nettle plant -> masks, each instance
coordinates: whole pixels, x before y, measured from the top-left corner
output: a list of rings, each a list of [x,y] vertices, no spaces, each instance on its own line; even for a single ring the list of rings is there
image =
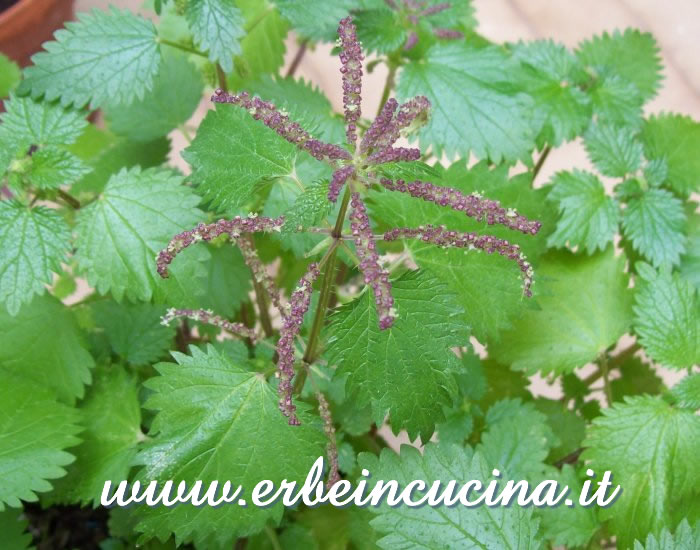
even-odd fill
[[[7,548],[43,547],[122,547],[269,548],[653,548],[692,547],[700,538],[700,423],[699,328],[700,224],[693,197],[700,180],[700,124],[670,112],[644,117],[642,107],[658,90],[662,70],[653,36],[632,29],[596,36],[572,50],[549,40],[494,45],[478,34],[469,1],[357,0],[180,0],[155,3],[156,21],[118,9],[81,14],[39,52],[24,72],[4,70],[11,91],[0,117],[0,167],[4,193],[0,207],[0,449],[0,523]],[[610,508],[318,507],[147,507],[97,509],[104,481],[232,481],[250,490],[259,480],[303,480],[316,458],[326,456],[326,484],[368,479],[489,481],[496,467],[505,479],[558,480],[577,495],[590,473],[611,470],[624,492]],[[336,114],[321,91],[293,74],[306,50],[335,38],[343,92],[343,114]],[[542,183],[537,176],[553,148],[581,137],[595,171],[573,167]],[[363,72],[387,72],[379,107],[362,102]],[[190,142],[181,154],[192,170],[185,176],[167,163],[172,137]],[[284,76],[280,75],[288,30],[300,36],[298,53]],[[529,378],[538,373],[559,390],[559,399],[533,395]],[[670,390],[659,377],[658,365],[686,373]],[[196,131],[189,120],[201,100],[213,104]],[[76,528],[75,513],[99,531]],[[417,445],[398,447],[392,431]]]

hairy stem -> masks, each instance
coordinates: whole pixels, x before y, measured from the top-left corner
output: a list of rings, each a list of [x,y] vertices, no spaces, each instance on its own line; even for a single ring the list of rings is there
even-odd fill
[[[612,406],[613,400],[609,377],[608,358],[606,352],[603,352],[600,356],[598,362],[599,367],[602,374],[604,385],[604,390],[608,406]]]
[[[274,331],[269,313],[269,303],[267,294],[262,284],[253,277],[253,284],[256,301],[259,311],[259,316],[265,336],[269,338],[274,334]]]
[[[158,41],[160,43],[180,50],[191,54],[206,58],[208,59],[208,56],[206,54],[188,46],[172,41],[163,38],[159,38]]]
[[[298,68],[307,50],[308,44],[308,40],[304,39],[300,44],[300,46],[294,57],[290,66],[285,76],[288,78],[293,76]]]
[[[266,524],[265,528],[265,532],[271,544],[273,550],[282,550],[282,547],[278,538],[276,532],[273,528]]]
[[[217,63],[216,66],[217,77],[219,84],[219,88],[226,92],[228,91],[228,87],[226,75],[223,69],[219,63]]]
[[[80,209],[81,205],[80,201],[68,193],[62,190],[63,189],[58,189],[58,196],[72,208],[76,210]]]
[[[540,156],[533,170],[533,182],[534,182],[548,156],[551,151],[551,146],[546,146]]]

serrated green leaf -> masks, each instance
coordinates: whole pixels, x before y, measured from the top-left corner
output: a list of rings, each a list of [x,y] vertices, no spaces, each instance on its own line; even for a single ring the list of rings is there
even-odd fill
[[[698,204],[694,202],[686,202],[686,209],[688,216],[688,220],[686,228],[688,239],[686,248],[686,252],[681,258],[679,269],[681,276],[692,283],[696,288],[700,288],[700,216],[694,211]]]
[[[35,294],[42,295],[45,291],[45,285],[51,283],[53,274],[62,270],[61,264],[70,248],[70,228],[61,216],[55,211],[42,206],[30,208],[14,200],[0,201],[0,298],[11,315],[16,315],[22,304],[30,301]]]
[[[58,403],[50,390],[40,387],[23,377],[5,373],[0,388],[0,447],[3,451],[0,455],[0,469],[3,481],[0,485],[0,511],[4,510],[6,505],[19,509],[21,501],[34,502],[38,500],[36,493],[50,491],[52,487],[50,480],[62,477],[66,472],[64,467],[74,461],[74,457],[63,449],[75,446],[80,440],[74,436],[82,429],[78,426],[79,416],[74,408]]]
[[[38,188],[47,189],[56,188],[62,185],[68,185],[72,184],[91,171],[89,167],[73,154],[65,150],[54,147],[45,147],[32,154],[31,163],[26,173],[21,175]]]
[[[444,152],[449,156],[467,157],[470,152],[482,159],[487,158],[498,164],[502,159],[510,163],[520,159],[528,162],[535,145],[535,137],[538,129],[534,128],[533,101],[527,94],[503,91],[514,63],[496,48],[475,49],[459,42],[433,45],[424,61],[409,63],[403,68],[396,93],[402,101],[418,95],[426,95],[432,104],[430,119],[419,135],[420,147],[426,150],[430,145],[438,157]]]
[[[638,263],[636,267],[639,277],[635,290],[634,327],[646,352],[653,360],[666,366],[679,369],[689,367],[700,362],[700,305],[698,301],[697,291],[689,282],[684,280],[676,273],[672,275],[668,270],[657,272],[647,264]]]
[[[641,143],[637,141],[634,130],[628,127],[619,127],[611,124],[597,123],[590,126],[585,135],[584,145],[591,161],[602,174],[612,177],[623,177],[628,174],[633,173],[640,167],[643,151]]]
[[[692,192],[700,190],[700,156],[696,154],[700,147],[700,124],[689,117],[675,114],[665,113],[648,118],[643,126],[641,136],[644,146],[645,154],[648,159],[665,159],[668,166],[668,177],[666,184],[681,195],[687,195]]]
[[[25,550],[30,547],[32,541],[32,537],[31,533],[27,533],[28,520],[23,517],[22,510],[8,510],[0,512],[0,531],[3,535],[3,543],[8,550]]]
[[[627,549],[635,539],[644,539],[649,533],[658,534],[664,527],[669,528],[671,514],[676,502],[687,496],[697,498],[697,488],[700,484],[700,466],[697,460],[697,450],[700,446],[700,417],[695,416],[692,411],[675,409],[658,397],[640,396],[625,399],[625,403],[603,410],[603,416],[595,419],[584,443],[586,450],[581,458],[591,461],[591,467],[600,474],[603,470],[611,470],[615,477],[613,482],[624,487],[614,505],[599,510],[600,519],[609,520],[611,534],[616,535],[618,547]]]
[[[450,347],[464,345],[468,338],[468,331],[459,321],[460,307],[454,304],[454,295],[431,273],[420,271],[407,273],[391,284],[398,316],[391,330],[380,331],[374,303],[369,291],[337,312],[329,329],[328,349],[327,354],[329,362],[337,365],[337,376],[348,376],[346,390],[358,408],[371,406],[375,423],[381,424],[388,412],[393,432],[405,429],[412,440],[421,435],[422,441],[428,441],[434,430],[435,423],[444,420],[443,406],[451,404],[457,389],[453,374],[457,367],[457,359]],[[419,332],[426,337],[420,338],[414,337]]]
[[[21,72],[17,64],[5,55],[0,52],[0,99],[7,97],[12,90],[17,86],[21,79]]]
[[[152,363],[162,357],[166,351],[170,349],[175,333],[174,328],[161,325],[161,318],[165,313],[166,307],[149,304],[119,304],[110,300],[103,300],[91,304],[91,311],[97,327],[103,329],[112,348],[113,352],[129,363],[137,365],[144,365]]]
[[[623,212],[622,221],[625,237],[630,240],[634,248],[656,267],[667,264],[674,265],[680,263],[680,257],[685,251],[686,236],[683,232],[686,220],[682,202],[666,189],[652,188],[629,200]]]
[[[642,122],[642,107],[643,101],[638,90],[634,84],[615,74],[608,74],[596,79],[588,85],[586,92],[590,94],[594,117],[602,123],[638,128]]]
[[[142,171],[138,168],[124,169],[110,178],[100,199],[81,210],[78,216],[78,234],[76,255],[80,269],[87,274],[88,280],[102,295],[109,291],[118,302],[125,297],[136,300],[149,300],[160,280],[155,267],[155,255],[179,232],[194,227],[202,218],[202,213],[196,207],[199,199],[190,188],[181,185],[183,178],[168,170],[149,169]],[[175,271],[170,277],[178,279]]]
[[[127,104],[137,98],[141,99],[151,88],[160,62],[160,56],[155,27],[151,21],[127,11],[111,7],[109,11],[94,10],[89,13],[78,14],[78,21],[66,23],[65,29],[57,31],[54,36],[56,40],[42,45],[46,51],[35,54],[32,58],[34,65],[25,69],[25,78],[17,89],[20,94],[30,93],[35,98],[44,95],[47,100],[52,101],[58,98],[63,106],[71,104],[81,107],[88,103],[94,108],[112,102]]]
[[[543,536],[553,541],[554,545],[572,547],[584,547],[601,527],[597,518],[597,510],[595,506],[585,507],[576,504],[571,507],[564,505],[553,507],[544,507],[539,509],[539,516],[542,522]],[[583,482],[572,466],[565,464],[560,471],[553,474],[548,472],[547,479],[554,479],[561,486],[568,486],[570,490],[569,495],[577,495],[581,493]]]
[[[622,401],[623,396],[645,394],[659,394],[664,388],[662,380],[657,375],[652,367],[638,358],[632,357],[618,366],[620,377],[610,381],[610,388],[614,401]]]
[[[671,393],[676,400],[679,406],[695,410],[700,408],[700,374],[696,373],[697,374],[692,374],[684,378],[671,389]]]
[[[98,505],[104,484],[108,480],[115,484],[127,479],[133,458],[136,454],[136,445],[142,438],[140,425],[141,419],[138,386],[134,378],[118,365],[97,367],[95,374],[95,380],[78,409],[82,425],[87,429],[81,434],[82,443],[71,451],[78,459],[69,467],[67,476],[55,483],[55,494],[49,495],[49,499],[60,502]]]
[[[349,547],[359,550],[375,550],[379,547],[376,544],[377,533],[372,529],[369,523],[374,516],[368,510],[354,506],[343,508],[338,508],[330,506],[322,506],[314,508],[308,508],[298,515],[298,523],[294,526],[306,528],[311,536],[310,542],[312,546],[305,545],[290,537],[289,527],[284,531],[281,539],[288,541],[289,546],[285,545],[284,548],[303,550],[314,548],[321,550],[342,550]]]
[[[279,411],[277,394],[259,374],[248,372],[234,364],[221,353],[210,347],[206,352],[191,347],[192,356],[173,354],[179,364],[161,363],[156,366],[160,376],[149,381],[147,385],[154,393],[147,403],[147,407],[158,411],[151,429],[152,440],[139,455],[138,460],[144,467],[137,477],[143,480],[183,480],[189,485],[200,479],[206,484],[214,480],[229,480],[247,489],[267,478],[277,485],[283,480],[304,480],[312,464],[323,452],[325,442],[319,421],[310,415],[303,404],[298,403],[302,426],[292,427]],[[189,504],[168,509],[164,507],[138,507],[133,510],[140,520],[136,529],[145,533],[145,538],[157,537],[165,541],[173,532],[178,540],[193,540],[197,543],[215,543],[222,547],[231,545],[235,538],[256,533],[268,522],[279,523],[283,512],[281,502],[265,508],[249,507],[194,507]],[[284,447],[285,460],[280,460],[279,449]]]
[[[291,24],[298,33],[315,41],[335,41],[339,21],[349,15],[350,9],[356,7],[354,0],[277,0],[276,3],[281,13]]]
[[[317,224],[327,217],[331,210],[333,205],[327,198],[328,192],[328,182],[318,182],[308,186],[302,193],[298,195],[294,203],[285,213],[285,224],[283,228],[283,233],[290,233],[304,230]]]
[[[625,262],[624,254],[616,257],[612,246],[605,251],[591,256],[576,256],[566,252],[549,254],[543,261],[539,269],[543,288],[537,298],[539,309],[526,311],[523,316],[513,323],[513,328],[504,332],[497,346],[493,348],[494,359],[531,374],[536,372],[561,374],[569,372],[595,359],[627,331],[632,321],[631,292],[627,290],[628,278],[624,272]]]
[[[203,84],[200,72],[196,68],[185,56],[178,54],[169,54],[164,56],[154,81],[152,90],[140,100],[136,100],[129,105],[109,104],[104,107],[105,115],[111,130],[132,140],[140,142],[149,142],[166,135],[173,129],[187,121],[191,116],[202,98]],[[188,5],[197,5],[201,2],[193,2]]]
[[[362,44],[363,51],[367,53],[376,52],[381,54],[393,52],[398,49],[406,42],[407,32],[403,25],[398,12],[390,9],[386,5],[380,9],[372,9],[360,11],[353,19],[357,29],[358,38]]]
[[[370,507],[371,511],[379,516],[371,522],[372,527],[384,536],[378,542],[380,548],[389,549],[404,548],[508,548],[531,549],[539,548],[542,543],[537,533],[539,522],[532,517],[532,510],[517,506],[488,508],[484,506],[469,508],[462,506],[412,507],[400,506],[392,508],[384,504],[378,508]],[[467,448],[429,443],[422,454],[416,449],[406,445],[402,446],[400,456],[385,448],[379,457],[363,452],[359,458],[360,465],[372,474],[371,480],[396,480],[403,487],[415,480],[424,480],[429,487],[435,480],[442,480],[442,489],[449,480],[482,480],[485,484],[491,476],[492,467],[481,453]]]
[[[504,165],[492,169],[483,161],[467,169],[465,162],[456,162],[438,178],[429,178],[434,184],[457,188],[465,194],[478,192],[490,199],[499,200],[505,208],[514,208],[528,217],[542,222],[543,228],[536,236],[524,235],[506,228],[475,221],[458,212],[413,198],[403,193],[371,193],[373,219],[379,218],[389,227],[405,226],[416,227],[427,224],[446,225],[450,230],[476,232],[480,234],[489,234],[519,245],[530,261],[534,263],[536,280],[538,256],[545,250],[546,237],[554,224],[555,211],[545,202],[546,190],[531,188],[531,178],[527,174],[508,179],[508,168]],[[455,249],[439,249],[431,244],[408,239],[405,244],[411,251],[416,262],[420,267],[429,269],[444,282],[458,297],[458,301],[465,311],[464,318],[475,336],[482,341],[497,334],[500,329],[509,325],[510,320],[530,304],[523,298],[520,272],[515,264],[503,257]]]
[[[546,143],[556,146],[581,134],[588,125],[592,114],[589,97],[574,84],[581,78],[582,69],[574,55],[563,46],[550,40],[540,40],[526,43],[519,43],[514,47],[513,56],[522,66],[520,81],[521,86],[535,101],[537,115],[541,120],[542,128],[538,136],[538,144],[541,148]]]
[[[231,72],[233,68],[233,57],[241,52],[240,40],[244,35],[244,18],[241,12],[236,6],[234,0],[198,0],[186,3],[185,14],[196,43],[202,51],[207,52],[211,61],[219,64],[226,73]]]
[[[643,545],[636,539],[634,543],[634,550],[664,550],[668,549],[679,550],[693,550],[697,548],[697,544],[700,539],[700,522],[696,522],[695,527],[691,529],[690,525],[685,518],[678,526],[673,534],[667,529],[663,529],[658,537],[651,534],[648,535]]]
[[[626,81],[632,83],[639,92],[641,99],[645,102],[655,96],[660,85],[662,68],[659,48],[652,34],[629,28],[622,33],[617,29],[611,34],[606,32],[580,44],[577,54],[583,64],[591,67],[600,75],[616,74]]]
[[[579,448],[585,435],[585,429],[586,423],[584,419],[575,412],[569,409],[566,404],[558,400],[552,400],[543,398],[539,398],[534,401],[534,405],[536,409],[547,417],[547,423],[551,429],[555,439],[552,444],[548,458],[554,461],[562,459]]]
[[[45,386],[53,390],[60,400],[72,404],[76,397],[82,397],[84,393],[84,385],[91,382],[90,370],[95,364],[87,350],[83,335],[71,311],[56,299],[48,295],[36,296],[31,302],[22,307],[16,317],[12,317],[0,308],[0,369],[6,373],[14,373],[32,382],[35,387]]]
[[[207,200],[219,207],[238,206],[250,196],[256,184],[267,179],[277,178],[291,173],[297,153],[296,148],[284,140],[240,108],[228,105],[223,105],[209,112],[199,128],[197,135],[189,147],[183,152],[183,156],[193,169],[191,179]]]
[[[614,198],[607,195],[601,181],[592,173],[576,169],[572,172],[558,172],[552,180],[548,200],[556,202],[561,215],[555,231],[548,239],[547,244],[551,247],[562,248],[567,247],[584,249],[591,255],[599,249],[603,250],[612,242],[617,231],[620,216],[618,203]]]
[[[251,287],[251,274],[238,248],[230,245],[224,245],[220,247],[208,247],[212,258],[205,264],[208,268],[208,274],[205,284],[205,290],[200,300],[203,308],[214,310],[217,314],[232,318],[239,309],[242,302],[248,300]]]

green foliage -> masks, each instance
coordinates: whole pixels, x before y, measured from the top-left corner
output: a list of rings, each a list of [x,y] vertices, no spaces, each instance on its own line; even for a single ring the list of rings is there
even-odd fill
[[[301,415],[302,426],[292,428],[279,412],[276,393],[261,376],[235,365],[221,353],[211,347],[205,352],[191,347],[191,355],[173,354],[179,364],[159,363],[156,367],[160,375],[145,384],[154,392],[145,406],[158,412],[151,428],[152,439],[138,455],[138,463],[145,465],[136,477],[145,480],[179,479],[191,484],[198,480],[208,483],[215,480],[233,480],[244,487],[253,487],[260,479],[270,479],[277,485],[284,479],[303,480],[315,459],[323,454],[323,435],[319,424],[310,413],[303,411]],[[137,528],[147,538],[157,537],[164,541],[174,532],[177,539],[227,546],[234,538],[256,533],[269,521],[279,523],[283,510],[281,502],[266,508],[237,506],[234,512],[227,506],[215,508],[206,506],[195,510],[190,504],[173,508],[142,506],[134,509],[140,519]],[[194,524],[187,519],[196,510],[197,520]],[[283,445],[285,458],[280,460],[279,450]]]
[[[696,409],[700,408],[700,374],[693,374],[682,379],[677,385],[672,388],[671,393],[677,401],[679,406],[692,409]]]
[[[643,346],[652,359],[666,366],[677,368],[686,368],[700,362],[700,308],[696,289],[688,282],[666,270],[658,272],[647,264],[640,263],[635,266],[639,274],[639,288],[635,291],[634,322],[635,329]]]
[[[318,41],[334,41],[336,37],[336,31],[340,20],[347,16],[349,9],[355,7],[356,1],[350,0],[277,0],[276,4],[281,13],[302,36]]]
[[[633,129],[626,127],[620,127],[603,123],[591,125],[585,135],[585,147],[592,162],[602,174],[612,177],[623,177],[628,174],[632,174],[639,168],[643,154],[642,145],[637,140]]]
[[[619,548],[631,547],[635,539],[643,540],[650,533],[656,535],[671,522],[671,510],[685,497],[698,498],[697,489],[700,479],[700,468],[695,457],[700,444],[700,419],[690,411],[673,408],[658,397],[640,396],[625,399],[624,403],[603,410],[603,415],[595,420],[587,435],[584,458],[591,460],[591,467],[600,475],[605,469],[614,472],[614,482],[624,488],[615,504],[599,511],[601,519],[608,520],[612,533],[616,535]]]
[[[16,63],[11,60],[4,54],[0,54],[0,99],[7,97],[12,90],[17,86],[21,78],[21,73],[19,68]]]
[[[451,404],[456,388],[453,372],[457,369],[457,358],[449,348],[466,344],[468,334],[457,319],[462,310],[454,304],[454,297],[436,277],[428,272],[419,271],[406,274],[394,282],[393,291],[400,317],[391,331],[380,331],[370,290],[335,314],[329,333],[329,361],[337,365],[337,376],[347,376],[346,389],[360,407],[371,406],[375,422],[380,424],[388,412],[393,432],[405,429],[412,440],[419,436],[426,442],[433,433],[435,422],[443,419],[442,406]],[[417,331],[429,334],[428,338],[414,338]]]
[[[22,518],[20,510],[16,510],[8,509],[0,513],[0,530],[3,534],[3,544],[8,548],[15,550],[24,550],[30,547],[32,539],[31,534],[25,532],[28,524],[27,520]]]
[[[668,548],[673,548],[676,550],[692,550],[700,539],[700,522],[696,522],[695,527],[691,528],[687,520],[683,520],[672,535],[668,529],[663,529],[658,537],[652,534],[648,535],[644,544],[635,539],[634,550],[662,550]]]
[[[208,52],[208,56],[211,61],[219,64],[225,72],[231,72],[233,68],[233,57],[241,52],[240,41],[244,34],[244,16],[235,4],[234,0],[199,0],[192,2],[188,2],[185,12],[188,23],[198,47],[203,51]]]
[[[17,89],[20,94],[31,93],[32,97],[37,98],[43,95],[49,102],[59,98],[62,105],[74,104],[77,108],[89,104],[94,108],[110,102],[128,104],[135,99],[141,99],[152,87],[160,62],[160,53],[155,28],[152,22],[135,14],[112,7],[108,12],[97,10],[79,15],[78,22],[70,22],[55,34],[56,40],[43,44],[46,51],[33,55],[32,60],[34,64],[25,71],[25,78]]]

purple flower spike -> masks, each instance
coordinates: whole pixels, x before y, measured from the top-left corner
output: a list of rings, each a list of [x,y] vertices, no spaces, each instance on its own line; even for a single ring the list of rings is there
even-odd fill
[[[385,103],[380,113],[375,119],[363,136],[360,146],[360,152],[365,153],[371,148],[376,148],[378,140],[391,131],[394,113],[398,107],[398,103],[395,98],[390,98]]]
[[[419,39],[418,34],[414,31],[412,31],[409,35],[404,45],[404,51],[408,51],[415,47]]]
[[[433,30],[433,34],[437,37],[441,39],[449,39],[451,40],[464,38],[464,34],[462,32],[454,30],[441,28],[437,28]]]
[[[326,486],[329,489],[340,480],[336,433],[331,413],[329,404],[325,397],[321,392],[317,392],[316,396],[319,403],[319,413],[324,425],[324,431],[328,440],[326,448],[326,452],[329,463],[329,471]]]
[[[283,306],[281,301],[280,292],[271,276],[269,275],[265,266],[260,259],[254,246],[252,239],[248,236],[242,236],[236,241],[246,264],[250,270],[256,282],[260,283],[270,298],[274,306],[281,312],[283,311]]]
[[[328,194],[328,200],[332,202],[336,202],[341,190],[348,179],[352,177],[355,173],[355,167],[352,165],[348,165],[339,169],[334,172],[330,183]]]
[[[421,13],[422,16],[428,16],[433,15],[446,10],[450,8],[451,4],[447,2],[431,6],[423,10]]]
[[[180,309],[171,308],[167,312],[161,319],[161,325],[168,326],[174,319],[184,318],[218,327],[223,329],[232,334],[244,338],[250,338],[254,343],[256,340],[256,335],[254,330],[240,323],[229,321],[218,315],[215,315],[211,310],[197,309]]]
[[[156,258],[157,271],[162,278],[168,278],[168,266],[181,251],[195,243],[202,241],[209,241],[223,234],[227,234],[233,239],[237,239],[241,234],[261,232],[280,231],[284,223],[284,217],[275,218],[259,217],[255,215],[251,215],[245,218],[238,216],[231,220],[222,219],[210,224],[200,224],[192,230],[185,231],[173,237],[165,249],[161,250]]]
[[[401,147],[397,148],[388,147],[369,156],[367,160],[368,164],[380,164],[404,161],[416,161],[420,159],[421,153],[419,149],[413,148],[405,148]]]
[[[357,129],[356,124],[361,115],[361,105],[362,63],[363,57],[361,48],[356,35],[356,29],[350,16],[340,21],[338,29],[339,41],[341,49],[340,58],[342,65],[341,69],[343,84],[343,101],[346,126],[347,143],[354,147],[357,140]]]
[[[384,235],[384,240],[391,241],[401,238],[416,238],[426,242],[434,244],[440,247],[451,247],[482,250],[489,254],[496,252],[505,257],[516,262],[522,274],[524,296],[532,297],[533,270],[531,265],[517,244],[512,244],[505,240],[489,235],[482,235],[472,232],[463,232],[449,231],[443,226],[439,227],[428,225],[416,229],[406,228],[398,228],[387,231]]]
[[[384,178],[379,182],[389,190],[407,193],[413,197],[464,212],[467,216],[479,221],[485,220],[488,225],[500,224],[511,229],[519,231],[525,234],[537,234],[542,224],[538,221],[532,221],[523,216],[513,209],[503,208],[498,201],[485,199],[478,193],[474,193],[467,195],[453,188],[437,186],[428,182],[416,181],[408,183],[401,179],[394,181]]]
[[[325,143],[315,139],[297,123],[290,120],[288,116],[278,111],[274,104],[264,101],[257,97],[251,99],[247,91],[239,94],[229,94],[218,88],[210,100],[216,103],[223,103],[236,105],[248,111],[254,119],[259,120],[276,132],[287,141],[308,152],[318,160],[332,161],[351,158],[349,152],[339,146]]]
[[[300,425],[300,421],[296,415],[296,407],[293,402],[292,398],[294,371],[294,340],[299,333],[302,325],[304,316],[310,306],[313,284],[320,272],[317,263],[312,263],[308,267],[297,288],[291,295],[288,312],[284,317],[276,349],[278,354],[277,375],[279,379],[278,391],[280,396],[279,406],[281,411],[289,420],[289,425]]]
[[[352,210],[350,214],[351,229],[358,256],[360,260],[359,267],[364,276],[364,282],[372,288],[379,321],[379,326],[381,330],[389,329],[393,324],[396,314],[393,307],[394,303],[388,272],[381,268],[372,232],[364,203],[358,193],[353,193],[351,199]]]

